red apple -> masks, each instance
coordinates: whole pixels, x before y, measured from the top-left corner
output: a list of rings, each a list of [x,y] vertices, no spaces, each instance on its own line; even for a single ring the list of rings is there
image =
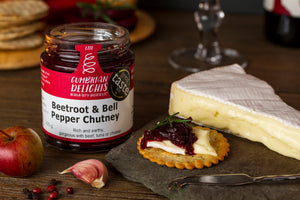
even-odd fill
[[[16,126],[14,127],[10,127],[4,130],[0,130],[0,171],[5,174],[9,176],[18,177],[22,177],[32,175],[39,167],[43,159],[44,148],[41,140],[38,134],[34,131],[32,129],[20,126]]]

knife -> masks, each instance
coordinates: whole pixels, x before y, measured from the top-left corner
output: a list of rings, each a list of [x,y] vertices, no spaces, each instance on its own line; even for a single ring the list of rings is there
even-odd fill
[[[279,182],[277,181],[294,180],[300,180],[300,174],[275,175],[269,175],[256,177],[252,177],[246,174],[240,173],[242,174],[228,174],[206,175],[199,175],[183,177],[178,178],[171,181],[168,186],[169,190],[170,190],[174,187],[178,188],[179,189],[186,185],[197,184],[215,185],[230,186],[245,185],[247,184],[263,182],[268,181],[274,181]]]

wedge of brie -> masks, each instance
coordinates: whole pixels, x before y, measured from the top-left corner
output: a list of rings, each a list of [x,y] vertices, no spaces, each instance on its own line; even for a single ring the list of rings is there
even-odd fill
[[[208,155],[217,156],[217,154],[215,150],[211,145],[209,139],[209,130],[198,128],[194,127],[196,128],[193,128],[193,131],[198,139],[196,141],[193,145],[195,155],[196,154],[204,154]],[[175,145],[170,141],[169,140],[165,140],[161,142],[157,141],[148,141],[147,143],[147,147],[159,148],[171,153],[176,154],[186,155],[185,150],[184,148],[181,148]]]
[[[272,87],[265,82],[255,77],[248,74],[238,65],[231,65],[217,68],[192,74],[184,78],[173,83],[171,89],[169,110],[169,114],[173,114],[179,111],[179,116],[185,118],[191,117],[195,123],[217,128],[217,129],[227,131],[253,141],[261,142],[272,150],[284,155],[300,160],[300,112],[289,106],[280,99],[275,93]]]

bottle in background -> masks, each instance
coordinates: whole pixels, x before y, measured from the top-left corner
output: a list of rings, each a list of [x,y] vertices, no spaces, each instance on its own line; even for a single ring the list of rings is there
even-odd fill
[[[300,0],[264,0],[263,4],[265,12],[265,32],[267,39],[275,43],[282,45],[297,47],[300,47]]]

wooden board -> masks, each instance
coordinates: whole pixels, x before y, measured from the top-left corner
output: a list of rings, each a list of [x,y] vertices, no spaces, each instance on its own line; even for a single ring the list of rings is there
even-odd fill
[[[130,33],[130,37],[131,43],[136,43],[141,41],[145,39],[150,36],[154,32],[155,28],[155,23],[151,16],[149,15],[145,12],[141,10],[137,10],[136,13],[138,20],[138,22],[134,30]]]
[[[40,60],[40,56],[43,51],[45,47],[43,45],[36,48],[31,49],[19,50],[4,50],[0,51],[0,70],[13,70],[27,68],[35,67],[39,66]]]

